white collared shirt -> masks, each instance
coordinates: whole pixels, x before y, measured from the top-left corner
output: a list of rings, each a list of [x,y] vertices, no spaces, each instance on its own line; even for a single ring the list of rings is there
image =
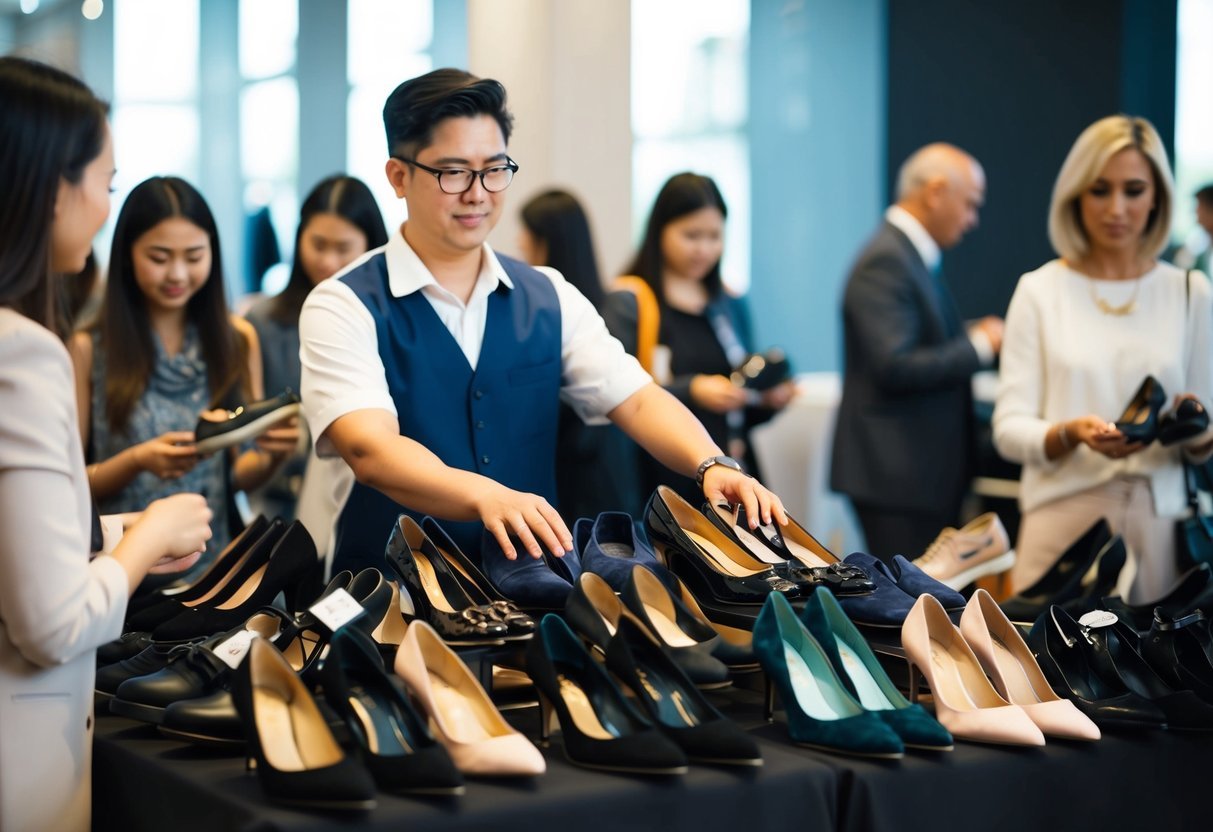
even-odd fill
[[[938,244],[917,218],[901,207],[895,204],[888,207],[885,213],[885,220],[905,234],[930,273],[935,274],[941,262],[942,253]],[[966,333],[983,366],[991,366],[996,356],[990,340],[980,328],[966,326]]]
[[[486,327],[489,295],[502,283],[514,287],[487,242],[483,247],[480,273],[467,304],[439,285],[397,228],[384,247],[368,252],[336,276],[319,284],[308,296],[300,317],[302,396],[307,419],[319,456],[332,456],[335,452],[323,434],[337,418],[359,409],[380,409],[397,414],[386,380],[373,318],[353,290],[337,277],[379,254],[385,256],[391,295],[398,298],[420,291],[459,345],[473,371],[477,366]],[[605,415],[653,379],[608,331],[600,315],[582,294],[553,269],[541,268],[556,290],[561,314],[562,398],[588,423],[606,423]]]

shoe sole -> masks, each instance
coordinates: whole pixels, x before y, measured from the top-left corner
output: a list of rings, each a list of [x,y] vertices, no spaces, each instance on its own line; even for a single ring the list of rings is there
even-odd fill
[[[879,759],[898,760],[904,758],[904,753],[885,753],[865,752],[855,751],[803,742],[794,742],[799,746],[832,754],[874,759]]]
[[[267,795],[268,800],[279,805],[308,809],[323,809],[353,811],[369,811],[377,808],[377,801],[373,799],[362,801],[322,801],[286,798]]]
[[[162,724],[157,726],[159,733],[170,738],[188,741],[194,744],[210,747],[229,749],[236,748],[246,748],[246,740],[216,737],[167,727]]]
[[[973,566],[953,576],[935,579],[955,591],[959,591],[981,577],[993,574],[1001,574],[1014,566],[1016,559],[1016,550],[1012,549],[995,558]]]
[[[765,764],[762,758],[720,758],[698,757],[688,757],[689,761],[694,763],[701,764],[724,766],[754,768],[761,767]]]
[[[575,760],[569,756],[566,749],[564,753],[565,760],[575,766],[591,770],[619,773],[651,775],[685,775],[689,770],[689,766],[682,766],[671,768],[657,768],[614,766],[590,763]]]
[[[240,428],[198,441],[195,445],[195,450],[200,456],[237,445],[264,432],[270,425],[301,413],[301,405],[297,403],[292,403],[265,414]]]
[[[144,705],[123,700],[116,697],[110,700],[109,707],[110,713],[153,724],[158,726],[162,724],[164,716],[164,708]]]
[[[911,749],[934,752],[947,752],[954,751],[955,745],[939,746],[923,745],[919,744],[905,743],[903,743],[907,749]]]

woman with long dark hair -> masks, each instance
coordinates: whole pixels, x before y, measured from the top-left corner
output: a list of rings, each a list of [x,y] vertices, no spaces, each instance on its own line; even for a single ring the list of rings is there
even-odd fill
[[[585,424],[571,407],[561,404],[557,440],[557,509],[569,524],[581,517],[594,517],[603,511],[621,511],[639,517],[644,495],[640,493],[638,450],[635,444],[614,425],[591,426]],[[564,190],[549,190],[535,196],[522,208],[521,217],[523,223],[519,243],[523,259],[534,266],[546,266],[558,271],[589,300],[603,317],[612,334],[619,335],[619,314],[626,299],[603,290],[587,215],[576,197]]]
[[[296,235],[290,280],[281,293],[258,301],[248,312],[247,319],[256,331],[261,348],[264,385],[270,395],[276,395],[288,388],[299,392],[301,371],[299,356],[299,317],[304,300],[314,286],[332,276],[368,251],[386,244],[387,234],[380,210],[369,188],[359,179],[338,173],[323,179],[310,192],[303,203]],[[256,508],[266,514],[288,518],[294,516],[302,477],[308,461],[305,453],[296,453],[277,474],[250,498]]]
[[[726,291],[720,271],[727,206],[713,179],[686,171],[669,178],[658,194],[647,223],[641,246],[628,271],[646,281],[656,299],[660,320],[652,370],[656,380],[691,409],[717,444],[745,463],[749,472],[757,476],[756,465],[747,441],[749,429],[787,404],[795,392],[790,381],[766,391],[754,403],[749,392],[730,381],[731,371],[743,362],[750,350],[750,326],[743,306]],[[696,504],[702,499],[694,482],[646,458],[643,463],[645,492],[660,484],[670,485]]]
[[[51,67],[18,58],[0,57],[0,294],[0,620],[0,829],[10,832],[52,829],[79,832],[90,828],[91,790],[92,698],[96,647],[119,636],[129,594],[152,568],[164,571],[188,567],[209,537],[209,512],[201,496],[184,494],[150,504],[113,550],[90,560],[90,499],[74,401],[71,361],[55,327],[64,320],[54,294],[64,275],[82,272],[94,237],[109,215],[109,187],[115,168],[105,105],[80,81]]]
[[[200,457],[195,450],[193,430],[201,413],[216,409],[230,410],[263,397],[259,345],[250,324],[228,314],[217,227],[203,196],[187,182],[173,177],[152,177],[131,190],[116,223],[105,292],[98,325],[73,337],[70,347],[75,361],[80,433],[90,451],[89,481],[103,513],[134,511],[157,498],[185,490],[204,494],[215,517],[214,552],[221,551],[240,526],[232,495],[265,482],[293,450],[299,434],[295,424],[275,426],[256,439],[256,447]]]

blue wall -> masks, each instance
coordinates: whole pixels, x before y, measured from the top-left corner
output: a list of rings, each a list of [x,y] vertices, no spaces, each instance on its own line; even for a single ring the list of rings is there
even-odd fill
[[[835,370],[840,366],[839,306],[841,289],[853,257],[878,222],[885,201],[886,15],[884,0],[802,0],[752,0],[750,42],[750,136],[753,219],[750,303],[759,348],[780,345],[791,357],[797,371]]]

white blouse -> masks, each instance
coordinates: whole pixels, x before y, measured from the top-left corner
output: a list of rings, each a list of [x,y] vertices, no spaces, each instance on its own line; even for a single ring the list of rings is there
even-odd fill
[[[1023,512],[1104,483],[1120,475],[1150,478],[1156,511],[1161,517],[1182,515],[1186,502],[1179,448],[1154,444],[1124,459],[1110,459],[1084,446],[1051,462],[1045,456],[1045,437],[1052,424],[1092,414],[1113,422],[1120,417],[1147,374],[1155,376],[1167,394],[1166,412],[1177,393],[1193,393],[1208,407],[1213,396],[1213,361],[1210,354],[1213,319],[1213,291],[1205,275],[1194,270],[1185,288],[1185,272],[1163,261],[1137,280],[1115,282],[1090,279],[1056,259],[1021,277],[1008,310],[1001,360],[1000,385],[993,420],[994,444],[1007,460],[1022,463],[1020,505]],[[1101,311],[1097,298],[1116,308],[1133,301],[1133,312],[1119,317]]]

